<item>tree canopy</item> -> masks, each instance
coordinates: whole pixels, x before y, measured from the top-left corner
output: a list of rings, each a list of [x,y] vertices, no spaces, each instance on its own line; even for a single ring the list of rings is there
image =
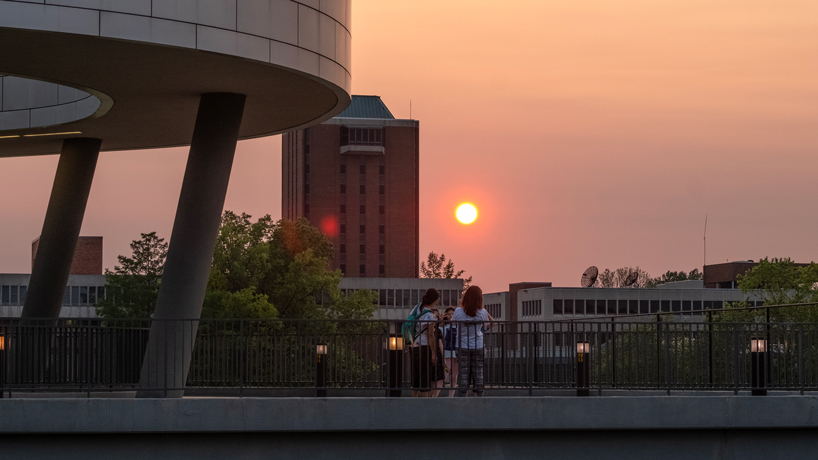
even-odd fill
[[[425,262],[421,262],[421,277],[426,278],[449,279],[460,278],[466,270],[456,270],[454,264],[450,258],[447,262],[445,254],[441,253],[439,256],[434,252],[430,252]],[[470,286],[473,277],[464,278],[464,290]]]
[[[375,309],[376,294],[368,290],[357,291],[348,296],[343,296],[338,286],[341,278],[340,271],[328,271],[327,266],[333,255],[332,243],[305,219],[273,221],[269,214],[253,222],[250,215],[224,211],[215,250],[202,313],[202,318],[288,318],[311,319],[370,319]],[[153,311],[168,245],[152,233],[133,243],[134,257],[120,256],[120,262],[128,270],[117,267],[107,281],[115,296],[110,305],[117,305],[117,309],[108,307],[108,298],[97,311],[102,317],[146,317]],[[152,290],[134,290],[124,283],[147,284]],[[148,244],[155,239],[163,243],[162,251]],[[121,308],[134,302],[137,294],[140,308]],[[145,246],[155,249],[151,257],[144,256]],[[132,272],[140,279],[129,280],[121,277]]]
[[[625,266],[612,271],[607,269],[600,273],[594,286],[608,288],[620,288],[629,287],[633,288],[646,287],[650,287],[651,278],[649,274],[638,266],[634,268]],[[630,275],[635,275],[638,279],[631,285],[626,287],[626,281]]]
[[[113,271],[106,269],[106,297],[97,302],[97,312],[100,316],[110,318],[147,318],[154,310],[167,253],[168,245],[163,238],[159,238],[155,232],[141,234],[140,240],[134,240],[130,245],[132,252],[132,256],[128,257],[121,255],[117,257],[119,264],[115,266]]]
[[[789,258],[762,258],[757,265],[738,277],[738,287],[745,294],[751,294],[763,300],[765,305],[781,305],[818,302],[818,264],[811,263],[807,266],[799,267]],[[770,309],[770,317],[772,322],[818,322],[818,306],[774,308]],[[757,320],[766,319],[766,312],[762,309],[757,310],[725,312],[722,316],[724,320],[736,321],[743,320]],[[737,302],[729,306],[735,309],[749,306],[749,302]]]

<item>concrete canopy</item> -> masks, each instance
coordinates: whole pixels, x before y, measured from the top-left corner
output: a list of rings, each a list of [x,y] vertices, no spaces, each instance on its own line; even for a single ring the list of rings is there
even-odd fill
[[[275,134],[321,122],[341,112],[349,103],[349,0],[295,2],[290,0],[212,0],[205,2],[137,0],[126,2],[102,2],[85,0],[69,2],[53,0],[37,3],[0,0],[0,74],[53,83],[51,91],[32,83],[28,99],[19,97],[9,106],[11,85],[5,84],[3,106],[0,110],[0,157],[51,154],[59,153],[65,137],[88,137],[102,139],[102,151],[145,149],[189,145],[202,93],[237,93],[247,97],[239,138],[244,139]],[[43,101],[43,92],[54,91],[61,108]],[[34,122],[35,115],[49,109],[51,113]],[[24,111],[28,110],[30,123],[24,124]],[[31,136],[35,134],[74,133],[44,136]]]

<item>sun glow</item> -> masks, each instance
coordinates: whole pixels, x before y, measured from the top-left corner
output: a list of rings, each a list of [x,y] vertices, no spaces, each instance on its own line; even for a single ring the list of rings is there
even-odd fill
[[[477,211],[475,207],[471,204],[466,203],[460,205],[457,209],[456,214],[457,218],[461,223],[466,224],[470,224],[474,222],[477,217]]]

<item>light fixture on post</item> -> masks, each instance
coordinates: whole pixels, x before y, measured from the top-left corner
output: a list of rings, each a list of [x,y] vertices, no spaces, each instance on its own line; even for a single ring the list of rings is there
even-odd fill
[[[388,397],[401,397],[403,381],[403,351],[404,341],[403,337],[397,334],[390,334],[387,338],[386,348],[387,350],[387,363],[386,370],[387,374],[386,379],[388,388],[387,393]]]
[[[316,397],[326,397],[327,395],[326,383],[327,353],[327,344],[323,343],[319,343],[316,347],[317,362],[316,375]]]
[[[762,396],[767,395],[766,382],[766,374],[768,354],[768,341],[764,338],[751,338],[750,343],[751,371],[751,394],[754,396]]]
[[[577,396],[589,396],[590,392],[589,378],[590,374],[590,343],[586,341],[577,341]]]

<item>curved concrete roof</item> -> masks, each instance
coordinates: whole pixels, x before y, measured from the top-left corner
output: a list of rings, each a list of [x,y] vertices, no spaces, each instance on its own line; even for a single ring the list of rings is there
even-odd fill
[[[345,109],[350,102],[350,0],[130,0],[126,1],[76,0],[13,1],[0,0],[0,101],[0,157],[57,153],[65,137],[96,137],[103,140],[102,150],[127,150],[189,145],[201,93],[230,92],[248,95],[240,138],[250,138],[274,134],[325,121]]]

